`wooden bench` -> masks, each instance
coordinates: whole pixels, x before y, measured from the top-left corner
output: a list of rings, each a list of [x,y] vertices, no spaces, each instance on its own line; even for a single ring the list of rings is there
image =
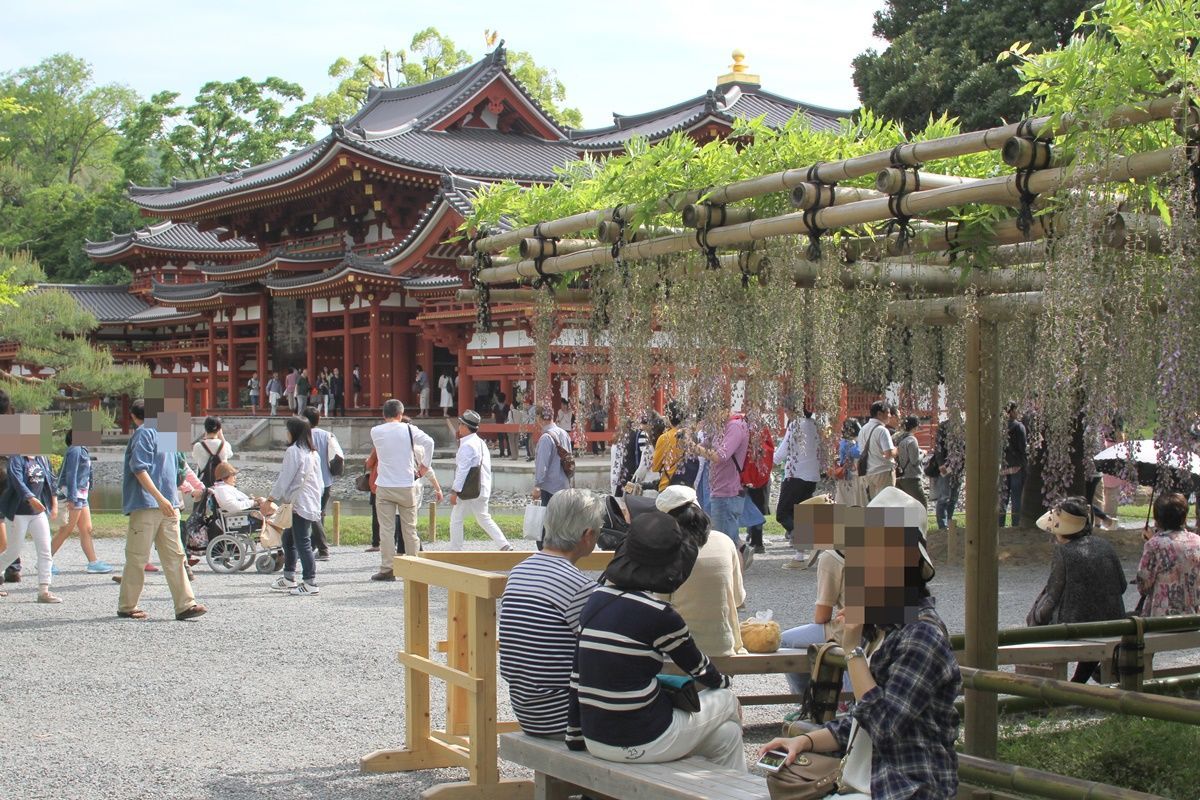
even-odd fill
[[[570,795],[582,792],[623,800],[767,800],[769,796],[765,778],[758,775],[719,768],[708,761],[696,757],[659,764],[635,764],[607,762],[587,753],[570,751],[561,740],[527,736],[521,732],[500,735],[499,751],[502,758],[534,770],[534,800],[566,800]]]

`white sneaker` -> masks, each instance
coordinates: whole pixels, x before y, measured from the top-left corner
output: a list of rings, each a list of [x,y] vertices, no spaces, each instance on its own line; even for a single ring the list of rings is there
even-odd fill
[[[294,589],[299,585],[295,580],[280,576],[271,583],[269,588],[273,591],[289,591]]]
[[[301,582],[290,590],[289,594],[293,596],[314,596],[319,594],[319,587],[305,582]]]

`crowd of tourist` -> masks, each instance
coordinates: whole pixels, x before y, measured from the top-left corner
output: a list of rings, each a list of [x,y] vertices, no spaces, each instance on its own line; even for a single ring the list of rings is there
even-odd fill
[[[499,609],[500,666],[518,722],[529,735],[561,737],[569,747],[620,763],[653,763],[698,755],[726,768],[745,769],[740,709],[730,681],[710,659],[746,652],[738,614],[746,599],[744,574],[761,552],[773,470],[780,480],[775,516],[796,551],[784,569],[815,568],[816,600],[811,619],[781,632],[784,648],[838,642],[847,655],[843,690],[854,698],[837,719],[817,731],[767,743],[787,751],[789,762],[804,752],[845,753],[844,786],[851,797],[953,796],[956,785],[957,696],[961,687],[949,639],[928,587],[936,572],[926,546],[931,486],[937,528],[951,524],[962,479],[948,440],[956,421],[943,423],[928,453],[916,438],[921,421],[883,400],[873,404],[866,424],[846,419],[830,463],[822,465],[827,429],[804,404],[789,404],[777,432],[763,416],[725,409],[717,425],[672,400],[662,416],[651,411],[618,427],[611,444],[611,491],[623,518],[614,558],[597,582],[576,565],[595,549],[608,520],[604,498],[573,487],[576,446],[549,405],[531,407],[540,429],[533,438],[533,502],[545,508],[539,549],[512,570]],[[187,456],[172,447],[141,399],[131,404],[133,430],[123,456],[122,511],[129,519],[117,610],[118,618],[147,619],[139,603],[152,549],[156,551],[178,621],[206,614],[193,592],[186,534],[179,517],[189,493],[197,508],[249,516],[249,530],[278,542],[282,572],[268,587],[298,597],[319,595],[318,562],[329,557],[323,522],[334,479],[344,471],[345,453],[321,415],[340,406],[336,371],[310,384],[304,370],[293,370],[285,383],[273,374],[263,388],[270,401],[291,398],[282,462],[269,494],[253,497],[238,489],[234,455],[219,419],[209,416]],[[88,497],[92,486],[90,453],[66,432],[66,453],[57,474],[43,453],[8,455],[0,501],[0,568],[16,568],[25,538],[35,541],[38,602],[55,604],[53,554],[77,531],[90,574],[114,571],[95,554]],[[1047,582],[1027,615],[1028,626],[1121,619],[1129,581],[1112,543],[1096,533],[1111,517],[1093,498],[1068,497],[1036,521],[1055,543]],[[373,539],[382,562],[372,581],[392,581],[395,554],[418,552],[417,511],[426,481],[440,502],[444,492],[431,468],[435,441],[391,398],[373,429],[362,487],[371,497]],[[1187,496],[1163,490],[1155,499],[1135,577],[1141,615],[1200,614],[1200,536],[1187,528]],[[471,409],[446,423],[457,440],[450,494],[450,549],[463,548],[465,519],[472,516],[500,551],[514,549],[489,512],[493,487],[492,448],[480,435],[483,416]],[[1028,434],[1016,404],[1009,404],[1004,442],[1001,523],[1008,507],[1017,521],[1029,455]],[[899,510],[904,524],[816,525],[815,506]],[[1099,663],[1078,663],[1073,681],[1099,678]],[[810,675],[787,675],[793,694],[805,695]],[[668,658],[684,677],[681,683],[660,674]],[[438,380],[447,413],[451,380]],[[0,413],[11,413],[7,397],[0,393]],[[516,412],[500,397],[506,422]],[[418,369],[417,393],[428,410]]]

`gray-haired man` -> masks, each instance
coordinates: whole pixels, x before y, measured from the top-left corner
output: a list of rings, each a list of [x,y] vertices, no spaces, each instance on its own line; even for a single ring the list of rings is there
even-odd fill
[[[541,736],[562,736],[566,731],[569,685],[579,626],[579,615],[596,584],[574,565],[594,550],[603,519],[603,505],[600,497],[582,489],[565,489],[555,493],[548,503],[544,520],[545,534],[543,549],[529,556],[511,571],[501,601],[499,616],[499,656],[501,676],[508,682],[513,711],[525,734]]]

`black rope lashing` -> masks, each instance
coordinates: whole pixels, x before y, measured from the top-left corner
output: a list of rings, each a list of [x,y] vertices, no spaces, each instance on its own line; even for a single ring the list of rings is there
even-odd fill
[[[1026,240],[1030,238],[1034,220],[1033,205],[1037,198],[1037,194],[1030,191],[1029,182],[1035,170],[1018,170],[1015,177],[1015,185],[1019,195],[1019,206],[1016,221],[1017,228]]]
[[[719,270],[721,267],[720,260],[716,251],[716,247],[709,244],[708,237],[708,228],[701,227],[696,230],[696,240],[699,247],[706,254],[706,268],[709,270]]]
[[[904,194],[893,194],[888,197],[888,207],[891,218],[885,226],[885,234],[890,237],[894,233],[897,237],[896,243],[899,250],[904,251],[915,236],[911,222],[912,216],[903,210]]]
[[[949,263],[955,263],[962,251],[959,243],[959,239],[962,223],[958,222],[954,224],[953,234],[951,231],[951,224],[948,220],[944,225],[944,235],[947,245],[947,255]]]
[[[741,252],[737,257],[741,275],[741,282],[743,289],[748,289],[750,284],[750,277],[749,263],[752,253],[751,251]]]
[[[806,181],[816,185],[817,189],[814,205],[802,213],[802,220],[807,230],[807,235],[809,243],[806,250],[806,256],[809,261],[819,261],[822,256],[821,238],[829,230],[819,227],[817,220],[817,214],[824,208],[833,206],[836,202],[836,182],[823,182],[819,175],[819,169],[827,162],[816,162],[808,168],[806,175]],[[825,187],[829,189],[828,198],[828,203],[823,203]]]
[[[488,232],[481,227],[473,237],[474,247],[474,263],[470,271],[470,277],[471,283],[477,295],[477,330],[486,333],[491,331],[492,321],[490,302],[490,285],[480,280],[481,270],[492,267],[492,258],[489,254],[480,250],[477,245],[478,241],[486,236]]]
[[[539,254],[533,260],[535,270],[539,276],[533,282],[534,288],[545,288],[550,291],[558,281],[558,276],[546,273],[544,269],[544,263],[547,258],[557,255],[557,238],[545,237],[541,231],[542,224],[538,223],[534,228],[533,237],[539,241]],[[547,243],[552,245],[551,251],[548,255]]]
[[[617,226],[618,235],[611,248],[611,254],[614,265],[620,272],[623,286],[628,288],[630,283],[629,269],[622,256],[622,251],[626,244],[627,221],[620,212],[620,206],[612,208],[611,219]]]

